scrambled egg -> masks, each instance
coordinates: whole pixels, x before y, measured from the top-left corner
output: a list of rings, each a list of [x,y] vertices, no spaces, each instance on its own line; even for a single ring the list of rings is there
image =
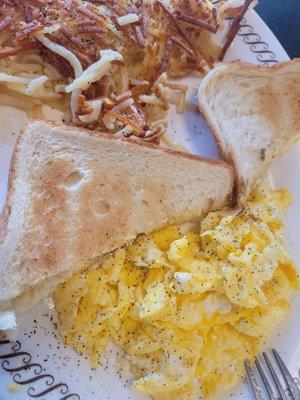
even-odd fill
[[[104,260],[94,269],[84,270],[59,287],[55,293],[56,308],[60,318],[60,330],[65,342],[80,353],[89,355],[93,367],[96,367],[110,340],[124,350],[136,377],[132,387],[136,391],[151,395],[156,399],[189,400],[196,399],[201,392],[206,397],[217,391],[232,387],[244,376],[244,360],[258,354],[265,338],[288,313],[290,306],[289,299],[293,289],[300,289],[299,279],[291,258],[282,245],[283,213],[291,198],[285,190],[274,191],[260,187],[253,191],[243,212],[235,216],[225,216],[217,212],[212,212],[202,221],[200,233],[190,232],[182,233],[180,226],[170,226],[146,236],[141,236],[132,244]]]

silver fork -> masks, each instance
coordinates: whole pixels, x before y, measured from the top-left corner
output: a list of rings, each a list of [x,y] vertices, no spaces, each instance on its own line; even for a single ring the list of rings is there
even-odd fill
[[[300,392],[299,388],[288,370],[282,359],[276,350],[272,349],[273,355],[280,369],[288,390],[284,389],[278,376],[269,357],[266,352],[262,353],[266,364],[273,379],[278,392],[277,393],[273,390],[272,385],[266,375],[263,368],[262,363],[259,358],[255,358],[255,364],[270,399],[271,400],[300,400]],[[265,400],[262,388],[258,381],[254,366],[251,366],[249,360],[245,360],[245,367],[254,393],[257,400]]]

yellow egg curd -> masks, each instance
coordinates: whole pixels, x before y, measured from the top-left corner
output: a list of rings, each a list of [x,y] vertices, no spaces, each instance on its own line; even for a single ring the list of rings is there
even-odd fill
[[[261,186],[253,190],[243,212],[233,216],[211,211],[201,223],[200,231],[183,233],[180,226],[169,226],[149,235],[140,236],[135,242],[101,261],[95,268],[81,271],[55,290],[55,302],[60,321],[59,328],[64,341],[78,352],[89,356],[93,367],[97,366],[110,340],[123,349],[136,379],[133,384],[133,390],[150,395],[157,400],[194,400],[201,393],[207,397],[217,391],[233,387],[244,377],[244,359],[254,357],[260,350],[267,336],[289,312],[291,295],[294,289],[300,289],[299,278],[292,260],[282,244],[283,214],[290,201],[289,193],[284,190],[271,190]]]

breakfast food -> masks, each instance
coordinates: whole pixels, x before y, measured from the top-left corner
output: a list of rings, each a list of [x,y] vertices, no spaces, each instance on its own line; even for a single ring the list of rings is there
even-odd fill
[[[166,124],[161,122],[170,104],[174,104],[180,113],[184,111],[187,86],[168,81],[168,77],[181,77],[193,72],[201,75],[213,66],[213,62],[224,55],[229,43],[233,40],[243,15],[255,2],[251,0],[226,0],[222,2],[181,0],[162,1],[158,0],[139,1],[129,0],[98,1],[64,0],[45,1],[9,0],[1,4],[0,25],[0,103],[13,105],[26,110],[32,118],[47,118],[48,109],[45,104],[62,112],[66,123],[127,137],[133,136],[141,140],[158,142],[166,130]],[[215,34],[223,29],[226,34],[225,21],[229,17],[234,19],[223,46],[216,44]]]
[[[218,210],[229,204],[233,186],[233,169],[223,162],[210,160],[150,144],[133,142],[103,134],[94,135],[89,131],[37,121],[28,125],[19,136],[11,166],[7,204],[1,219],[0,264],[0,310],[15,309],[27,309],[41,297],[48,295],[58,283],[65,280],[73,273],[96,262],[98,257],[134,240],[138,234],[146,233],[170,223],[187,221],[201,216],[211,210]]]
[[[238,192],[240,201],[244,201],[258,178],[265,174],[277,158],[300,138],[300,59],[291,61],[285,62],[269,68],[238,62],[231,63],[217,67],[206,76],[201,83],[198,96],[200,111],[204,116],[210,127],[220,147],[221,153],[225,160],[234,164],[237,174]]]
[[[260,186],[253,190],[243,212],[235,216],[225,216],[218,212],[211,212],[202,221],[200,230],[184,231],[177,225],[167,227],[148,235],[142,235],[132,244],[101,261],[92,269],[85,269],[57,288],[54,295],[56,308],[60,319],[59,330],[66,344],[71,346],[79,353],[89,356],[93,367],[97,366],[106,350],[107,343],[111,340],[124,350],[126,360],[130,364],[136,379],[133,383],[133,389],[141,393],[152,395],[154,399],[196,400],[200,391],[204,396],[233,387],[244,375],[243,361],[258,354],[266,338],[274,328],[288,314],[290,307],[290,297],[294,289],[300,289],[300,281],[291,258],[284,248],[282,242],[283,214],[291,199],[286,190],[275,191]]]
[[[124,351],[117,368],[131,369],[135,376],[133,389],[156,399],[194,400],[234,386],[244,375],[243,361],[259,352],[267,336],[289,312],[291,294],[300,284],[295,267],[282,242],[283,214],[290,200],[286,190],[275,191],[261,185],[253,189],[258,179],[270,166],[272,160],[299,137],[299,60],[268,69],[235,62],[211,71],[201,84],[199,94],[200,109],[213,129],[226,162],[214,161],[156,146],[162,137],[166,139],[166,114],[172,104],[179,114],[192,105],[186,103],[187,84],[170,79],[193,74],[200,80],[213,66],[214,61],[223,58],[238,30],[245,12],[256,0],[172,0],[168,1],[96,0],[5,0],[0,7],[0,103],[23,109],[33,120],[58,116],[66,126],[40,121],[30,123],[19,135],[11,166],[7,204],[0,218],[0,340],[17,327],[14,311],[26,310],[52,292],[59,319],[59,330],[65,343],[90,360],[95,369],[111,340]],[[238,210],[225,207],[236,205],[236,192],[241,206]],[[223,35],[222,45],[215,42]]]

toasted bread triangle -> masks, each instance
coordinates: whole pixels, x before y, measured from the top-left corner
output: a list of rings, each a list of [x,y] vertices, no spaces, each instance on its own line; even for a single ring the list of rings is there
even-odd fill
[[[200,110],[210,126],[225,160],[234,164],[237,176],[237,187],[240,204],[244,202],[252,187],[258,179],[267,172],[277,158],[300,138],[300,59],[284,62],[272,67],[265,67],[239,62],[235,62],[220,66],[211,71],[203,80],[200,86],[198,95]]]
[[[115,138],[110,135],[91,132],[39,121],[28,124],[19,136],[12,161],[7,202],[2,216],[0,246],[0,311],[12,308],[27,308],[42,296],[46,296],[58,282],[65,280],[73,273],[98,257],[134,240],[137,235],[150,232],[166,224],[185,221],[198,217],[210,210],[220,209],[228,204],[233,188],[233,169],[225,163],[174,151],[154,145],[147,145]]]

